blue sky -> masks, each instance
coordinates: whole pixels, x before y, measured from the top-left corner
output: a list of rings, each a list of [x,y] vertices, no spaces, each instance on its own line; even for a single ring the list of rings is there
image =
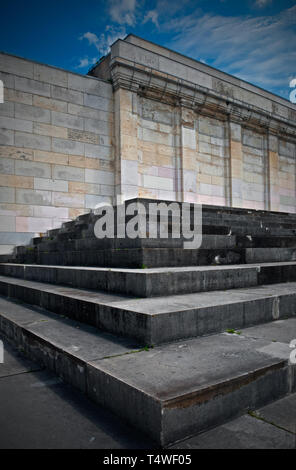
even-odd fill
[[[296,1],[286,0],[149,0],[52,0],[48,2],[31,0],[8,2],[1,5],[0,50],[81,73],[86,73],[93,63],[108,52],[109,45],[118,38],[122,38],[130,32],[177,51],[255,84],[286,98],[290,95],[289,81],[296,76]]]

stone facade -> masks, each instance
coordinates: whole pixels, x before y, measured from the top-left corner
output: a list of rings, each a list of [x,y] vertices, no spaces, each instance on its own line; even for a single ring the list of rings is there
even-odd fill
[[[103,200],[112,201],[114,190],[113,142],[114,116],[112,87],[109,82],[68,72],[1,53],[0,58],[0,78],[4,84],[4,102],[0,107],[0,253],[10,251],[13,246],[28,242],[34,235],[59,226],[64,222],[88,211]]]
[[[4,54],[0,55],[0,78],[4,84],[4,103],[0,105],[0,235],[1,252],[7,252],[13,245],[27,242],[35,233],[43,232],[88,211],[101,201],[112,201],[113,197],[121,194],[124,198],[143,197],[289,212],[296,212],[295,192],[296,156],[296,106],[284,99],[203,64],[131,35],[111,45],[111,53],[92,69],[89,76],[83,76]]]

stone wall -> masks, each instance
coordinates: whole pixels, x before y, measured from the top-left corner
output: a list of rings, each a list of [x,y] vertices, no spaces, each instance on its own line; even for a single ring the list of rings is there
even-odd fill
[[[0,53],[0,78],[4,83],[4,103],[0,105],[0,252],[7,252],[16,244],[26,243],[34,235],[59,226],[66,221],[88,211],[102,201],[112,202],[115,195],[125,198],[141,197],[280,211],[296,212],[296,106],[284,99],[206,65],[134,36],[129,36],[124,40],[118,40],[112,45],[110,54],[98,63],[87,77]]]
[[[112,85],[106,81],[91,77],[83,76],[8,55],[0,54],[0,78],[4,84],[4,103],[0,105],[0,253],[9,251],[15,244],[19,245],[28,241],[34,235],[59,226],[64,222],[88,211],[103,200],[111,201],[114,193],[113,130],[114,115]]]
[[[295,160],[296,156],[296,106],[282,98],[206,65],[134,36],[130,35],[124,40],[118,40],[111,48],[111,53],[90,72],[97,77],[111,78],[115,92],[115,125],[116,193],[128,197],[143,197],[239,207],[291,212],[296,212]]]

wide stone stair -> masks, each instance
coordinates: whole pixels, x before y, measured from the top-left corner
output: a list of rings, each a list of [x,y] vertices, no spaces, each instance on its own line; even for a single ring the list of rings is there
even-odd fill
[[[203,241],[199,250],[183,249],[184,238],[98,239],[94,236],[94,224],[98,217],[95,213],[86,214],[36,239],[28,247],[17,247],[14,254],[2,256],[0,262],[0,331],[28,356],[52,370],[97,403],[107,407],[131,424],[150,436],[161,446],[166,446],[211,428],[296,390],[296,368],[289,360],[290,352],[289,343],[296,335],[296,214],[291,214],[208,206],[203,206]],[[148,207],[150,200],[135,200]],[[258,334],[254,330],[255,325],[262,325]],[[175,221],[171,218],[168,224],[169,230]],[[162,225],[157,221],[158,234]]]

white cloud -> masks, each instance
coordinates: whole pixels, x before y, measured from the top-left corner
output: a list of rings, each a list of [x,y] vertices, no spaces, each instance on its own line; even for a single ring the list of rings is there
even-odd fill
[[[85,68],[89,67],[93,65],[97,62],[98,58],[96,57],[91,58],[87,57],[80,59],[80,61],[76,68]]]
[[[89,44],[95,46],[98,51],[101,55],[105,55],[110,52],[110,47],[117,39],[121,39],[126,36],[126,32],[125,27],[115,27],[111,25],[107,25],[104,32],[98,36],[94,33],[90,32],[85,33],[78,39],[87,39]]]
[[[208,63],[229,73],[268,89],[280,93],[286,88],[288,97],[288,77],[296,74],[295,66],[296,62],[296,32],[295,28],[296,16],[296,6],[273,16],[228,16],[204,14],[197,10],[189,15],[162,22],[163,18],[159,18],[160,28],[171,34],[172,38],[166,45],[171,48],[194,58],[204,57]]]
[[[255,2],[255,6],[259,8],[263,8],[269,4],[272,3],[272,0],[256,0]]]
[[[109,13],[112,21],[121,25],[135,26],[136,21],[135,11],[136,9],[136,0],[109,0]]]
[[[152,23],[156,25],[155,26],[159,27],[158,20],[158,14],[156,10],[149,10],[144,17],[143,22],[141,23],[146,24],[150,19]]]

